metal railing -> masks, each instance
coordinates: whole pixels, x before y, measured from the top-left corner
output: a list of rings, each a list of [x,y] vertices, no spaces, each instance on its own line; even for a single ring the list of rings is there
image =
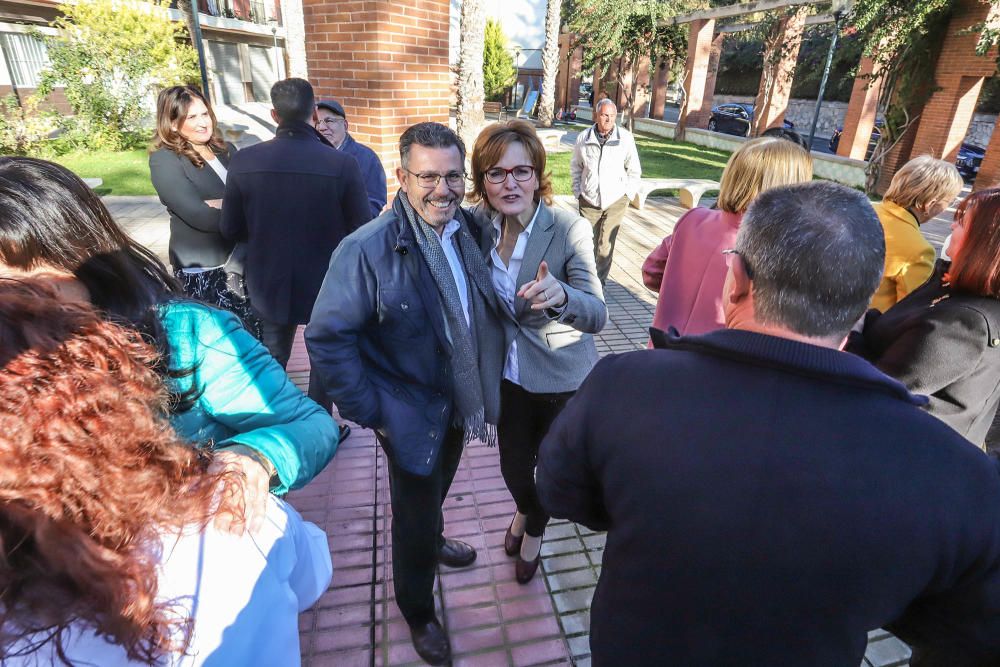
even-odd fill
[[[269,25],[275,22],[279,27],[283,24],[280,10],[273,1],[268,2],[264,0],[252,0],[240,2],[233,0],[193,0],[197,5],[201,13],[213,16],[243,20],[262,25]],[[171,0],[170,7],[177,9],[177,0]]]

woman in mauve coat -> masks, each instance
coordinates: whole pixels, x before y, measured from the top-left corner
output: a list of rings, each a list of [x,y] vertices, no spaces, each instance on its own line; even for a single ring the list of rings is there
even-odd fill
[[[809,181],[812,177],[812,161],[809,154],[793,141],[770,137],[761,137],[747,142],[732,154],[722,175],[719,197],[714,208],[697,207],[684,214],[677,222],[672,233],[648,256],[642,267],[643,281],[646,286],[659,294],[652,327],[663,330],[673,327],[682,335],[706,333],[725,326],[721,293],[728,268],[722,251],[733,247],[743,213],[758,194],[768,188]]]

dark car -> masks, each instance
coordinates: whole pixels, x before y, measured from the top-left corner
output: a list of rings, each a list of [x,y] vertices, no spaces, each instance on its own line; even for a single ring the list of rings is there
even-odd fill
[[[728,103],[713,107],[711,116],[707,127],[708,131],[713,131],[740,136],[749,136],[754,114],[754,105],[742,103]],[[783,126],[787,129],[793,129],[795,125],[786,119]]]
[[[963,179],[967,181],[972,181],[976,178],[985,154],[985,149],[974,144],[962,143],[958,152],[955,164]],[[882,121],[878,121],[872,131],[868,148],[864,159],[869,160],[881,135]],[[842,131],[839,126],[830,140],[830,148],[832,152],[836,153]]]
[[[985,155],[985,149],[975,145],[967,143],[963,143],[960,148],[956,160],[956,166],[965,181],[974,181],[978,173],[983,159]]]

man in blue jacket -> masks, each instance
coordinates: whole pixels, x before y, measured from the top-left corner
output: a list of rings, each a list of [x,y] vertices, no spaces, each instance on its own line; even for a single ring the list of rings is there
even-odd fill
[[[297,325],[307,323],[333,252],[343,238],[372,218],[358,163],[346,154],[331,149],[312,125],[316,113],[313,87],[303,79],[292,78],[276,82],[271,89],[272,116],[278,125],[274,139],[238,151],[230,162],[219,230],[226,239],[246,242],[245,276],[251,304],[261,314],[263,342],[283,367],[287,365]]]
[[[490,273],[461,204],[465,193],[465,145],[451,129],[438,123],[421,123],[408,128],[400,138],[401,167],[395,172],[400,185],[392,208],[345,239],[334,254],[305,335],[311,363],[342,415],[374,430],[388,461],[392,510],[392,553],[395,594],[418,654],[432,665],[447,664],[451,656],[449,641],[435,614],[433,588],[437,563],[457,568],[473,563],[477,554],[470,545],[444,538],[442,505],[458,466],[465,443],[475,438],[495,443],[505,336]]]
[[[553,425],[541,447],[537,471],[538,497],[550,513],[608,532],[603,567],[590,612],[593,665],[859,665],[863,658],[868,631],[885,626],[914,645],[913,665],[1000,665],[1000,475],[988,456],[919,407],[927,402],[859,357],[838,350],[851,327],[864,312],[882,274],[885,246],[880,224],[864,194],[824,181],[764,191],[746,212],[733,250],[726,250],[731,266],[722,296],[728,328],[698,337],[653,331],[655,349],[608,357],[598,364]]]
[[[367,192],[373,218],[379,216],[387,201],[387,187],[385,170],[377,155],[371,148],[355,141],[349,131],[349,125],[343,106],[335,100],[324,100],[317,103],[316,129],[336,148],[354,157],[360,168]]]

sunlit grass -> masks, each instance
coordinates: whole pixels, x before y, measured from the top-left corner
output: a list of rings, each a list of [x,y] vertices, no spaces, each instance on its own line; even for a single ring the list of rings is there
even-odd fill
[[[100,195],[156,195],[150,179],[148,164],[148,152],[143,149],[122,152],[74,152],[55,158],[54,161],[65,166],[83,178],[101,178],[104,184],[96,190]]]
[[[709,148],[686,142],[677,142],[659,137],[637,134],[636,141],[639,154],[643,177],[658,178],[685,178],[719,180],[723,169],[730,155],[727,151]],[[556,194],[573,194],[569,169],[572,152],[548,154],[548,167],[552,174],[553,187]]]

